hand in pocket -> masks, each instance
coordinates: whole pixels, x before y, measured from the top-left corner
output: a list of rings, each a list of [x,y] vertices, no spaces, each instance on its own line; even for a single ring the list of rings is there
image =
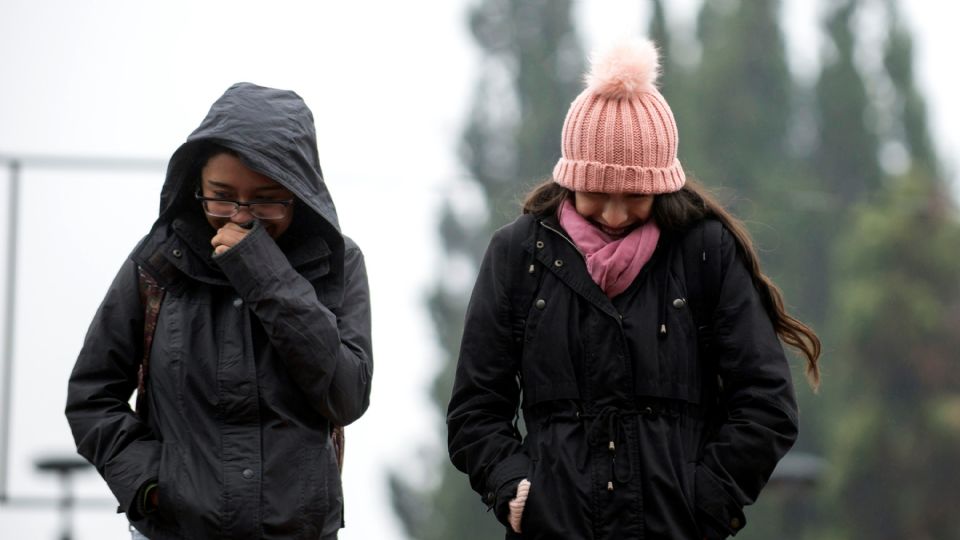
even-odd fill
[[[511,527],[515,533],[521,533],[520,526],[523,512],[529,492],[531,484],[527,479],[524,479],[518,484],[516,496],[509,502],[509,522]]]

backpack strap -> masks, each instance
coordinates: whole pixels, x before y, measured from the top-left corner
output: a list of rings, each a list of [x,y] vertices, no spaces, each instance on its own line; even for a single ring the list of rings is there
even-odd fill
[[[721,222],[714,220],[706,220],[686,233],[683,246],[684,267],[687,291],[699,337],[702,345],[710,345],[702,340],[711,328],[710,320],[719,300],[720,288],[722,283],[721,260],[721,245],[723,228]]]
[[[512,343],[512,353],[518,358],[522,357],[526,326],[526,319],[540,285],[543,272],[538,270],[535,255],[527,254],[525,243],[532,233],[534,238],[532,247],[534,254],[540,239],[541,226],[533,215],[525,214],[518,219],[511,228],[507,252],[507,292],[509,304],[510,327]],[[520,404],[518,404],[513,423],[514,433],[519,439],[522,435],[519,427],[520,413]],[[521,370],[517,369],[518,385],[522,390]]]
[[[718,304],[722,282],[721,254],[723,227],[719,220],[705,220],[688,231],[683,241],[682,252],[688,298],[697,331],[697,351],[716,376],[716,384],[709,392],[718,400],[722,394],[723,382],[716,370],[716,363],[712,361],[714,340],[712,318]]]
[[[138,285],[141,303],[144,308],[143,354],[138,373],[138,382],[136,404],[136,412],[142,416],[145,412],[146,402],[145,398],[146,394],[150,355],[159,315],[160,307],[166,292],[151,275],[138,265]]]
[[[331,431],[331,437],[334,447],[338,466],[338,470],[342,475],[345,451],[345,430],[344,426],[333,424]]]
[[[524,244],[532,231],[534,235],[534,251],[539,241],[540,225],[532,216],[525,215],[512,227],[509,242],[507,255],[508,279],[508,292],[511,315],[511,329],[514,346],[521,352],[525,333],[526,317],[540,284],[540,276],[543,272],[538,272],[535,256],[524,256],[526,253]]]

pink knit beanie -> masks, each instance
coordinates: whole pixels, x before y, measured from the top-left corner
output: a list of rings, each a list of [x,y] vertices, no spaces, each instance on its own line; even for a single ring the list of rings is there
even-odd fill
[[[658,54],[652,41],[645,41],[622,44],[604,54],[591,57],[591,72],[586,76],[587,87],[572,103],[565,119],[562,136],[562,156],[554,168],[553,178],[556,183],[575,191],[658,194],[678,191],[685,184],[685,174],[677,158],[678,142],[677,127],[670,107],[655,86],[659,68]]]

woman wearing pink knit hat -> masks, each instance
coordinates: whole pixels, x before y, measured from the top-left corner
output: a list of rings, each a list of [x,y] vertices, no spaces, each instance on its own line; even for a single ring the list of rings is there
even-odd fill
[[[806,373],[814,388],[819,380],[820,342],[812,330],[785,312],[780,291],[762,272],[746,228],[701,189],[687,181],[678,157],[678,131],[670,108],[655,86],[658,69],[657,50],[649,41],[622,45],[594,59],[585,90],[571,104],[562,133],[562,153],[551,178],[526,196],[521,217],[495,233],[484,259],[467,312],[455,384],[447,415],[450,457],[506,528],[507,538],[554,539],[719,539],[735,534],[747,524],[742,509],[754,501],[776,465],[797,437],[797,413],[789,366],[780,341],[797,348],[807,359]],[[517,428],[516,417],[522,409],[527,436]]]

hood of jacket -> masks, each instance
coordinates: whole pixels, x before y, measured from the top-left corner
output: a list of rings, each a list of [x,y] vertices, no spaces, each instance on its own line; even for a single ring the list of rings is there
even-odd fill
[[[335,206],[325,183],[319,161],[313,114],[301,97],[292,91],[269,88],[245,82],[232,85],[213,105],[200,125],[174,153],[169,162],[161,196],[159,214],[151,230],[151,238],[161,242],[175,235],[194,247],[199,254],[209,250],[205,244],[214,233],[205,223],[200,206],[194,197],[204,157],[209,157],[208,148],[212,143],[234,151],[247,167],[272,179],[291,191],[298,200],[293,222],[278,242],[292,260],[303,258],[303,252],[333,254],[331,263],[335,269],[342,265],[344,240],[340,230]],[[209,254],[200,256],[207,264],[194,266],[209,266]],[[151,254],[144,253],[138,258],[147,259]]]

